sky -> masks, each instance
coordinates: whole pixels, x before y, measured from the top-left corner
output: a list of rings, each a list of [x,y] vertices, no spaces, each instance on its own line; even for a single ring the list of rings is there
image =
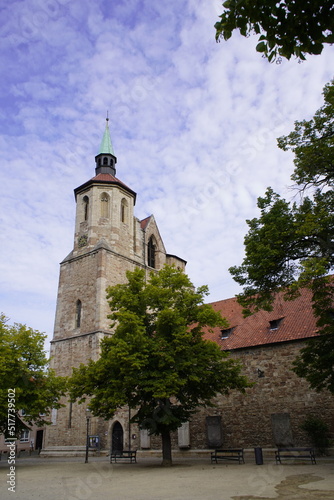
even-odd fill
[[[75,205],[73,190],[95,175],[95,156],[98,152],[108,110],[110,131],[117,162],[117,177],[137,193],[135,216],[141,219],[154,214],[167,251],[188,261],[187,272],[195,286],[209,285],[208,302],[226,299],[242,291],[229,274],[229,267],[241,264],[244,253],[243,239],[248,229],[246,220],[260,215],[255,203],[269,185],[288,200],[296,196],[292,187],[293,155],[278,149],[276,139],[292,131],[296,120],[310,119],[323,102],[322,89],[333,77],[334,47],[326,47],[320,56],[310,56],[301,65],[295,59],[270,64],[255,51],[257,37],[244,38],[235,33],[229,41],[216,44],[214,25],[222,11],[221,1],[181,0],[166,2],[146,0],[12,0],[0,6],[0,229],[0,309],[9,319],[9,324],[22,323],[45,333],[52,339],[60,263],[73,248]]]

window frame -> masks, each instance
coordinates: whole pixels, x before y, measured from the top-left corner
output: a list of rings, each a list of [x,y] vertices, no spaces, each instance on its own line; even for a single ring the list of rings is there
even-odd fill
[[[29,442],[30,436],[30,431],[27,429],[25,429],[21,431],[19,440],[21,444],[22,443],[26,443]],[[24,434],[26,436],[27,433],[27,437],[23,437]]]
[[[79,298],[76,302],[76,306],[75,321],[75,328],[79,328],[81,327],[82,313],[82,302]]]
[[[154,269],[156,268],[156,250],[155,239],[153,235],[151,235],[148,241],[147,250],[147,260],[148,266]]]
[[[89,198],[86,194],[82,199],[83,204],[84,208],[84,221],[88,221],[89,205]]]

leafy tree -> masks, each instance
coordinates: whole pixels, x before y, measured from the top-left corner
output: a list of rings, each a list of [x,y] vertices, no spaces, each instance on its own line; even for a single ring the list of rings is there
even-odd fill
[[[18,415],[19,410],[25,410],[24,420],[29,425],[35,424],[43,425],[48,423],[47,418],[52,408],[59,408],[59,398],[65,394],[65,379],[56,376],[48,367],[48,361],[44,348],[45,335],[22,324],[7,325],[9,319],[0,313],[0,433],[4,433],[9,437],[16,437],[26,425],[21,420]],[[10,424],[15,417],[15,431]],[[15,397],[8,397],[11,392],[15,392]]]
[[[261,211],[260,217],[247,221],[250,228],[244,240],[246,255],[241,266],[233,266],[230,271],[235,280],[244,287],[243,293],[238,296],[238,300],[244,307],[245,315],[263,308],[269,310],[276,292],[285,291],[285,299],[294,299],[302,287],[309,287],[312,291],[313,309],[321,335],[308,343],[294,363],[294,371],[300,376],[306,378],[312,387],[318,390],[327,388],[334,394],[334,291],[333,280],[329,275],[334,266],[334,193],[333,189],[334,173],[333,162],[334,140],[334,83],[332,82],[324,88],[325,103],[310,121],[296,122],[294,131],[278,140],[279,147],[285,150],[290,149],[295,153],[295,168],[292,178],[300,188],[302,196],[300,203],[289,203],[269,188],[265,196],[258,199],[258,206]],[[311,192],[310,196],[304,196],[307,189]]]
[[[261,53],[270,61],[283,57],[289,59],[294,55],[300,60],[304,60],[306,54],[320,54],[325,44],[334,42],[334,8],[332,0],[227,0],[222,4],[225,9],[220,17],[220,21],[215,24],[216,34],[216,40],[227,40],[231,37],[234,30],[238,30],[244,36],[248,36],[252,33],[259,35],[259,42],[255,50]]]
[[[320,300],[319,282],[314,283],[314,279],[324,277],[333,269],[334,263],[333,243],[334,231],[334,194],[332,190],[323,193],[318,190],[312,199],[306,196],[300,204],[294,203],[292,205],[268,188],[265,197],[258,197],[258,206],[261,212],[261,217],[246,221],[250,229],[244,240],[246,255],[241,266],[230,267],[230,271],[235,280],[244,287],[243,293],[238,296],[238,300],[245,308],[244,313],[249,314],[263,308],[270,311],[275,292],[286,289],[286,298],[295,298],[299,288],[305,286],[313,286],[317,294],[317,304]],[[326,292],[332,292],[330,286]],[[325,285],[326,279],[321,281]]]
[[[128,283],[107,288],[112,318],[115,333],[102,341],[100,358],[74,370],[70,383],[72,400],[84,401],[87,396],[91,397],[89,406],[93,413],[106,419],[112,418],[116,410],[126,405],[137,411],[131,419],[153,434],[162,436],[163,465],[171,465],[171,433],[188,420],[198,407],[210,405],[218,392],[226,394],[232,389],[244,390],[249,384],[242,374],[240,363],[229,358],[215,343],[202,338],[203,327],[226,326],[226,321],[208,305],[202,304],[207,291],[205,285],[195,290],[188,277],[175,267],[166,266],[158,272],[151,274],[146,283],[145,271],[138,269],[127,273]]]
[[[291,150],[295,155],[294,163],[295,167],[294,171],[291,177],[296,184],[304,189],[309,187],[324,188],[334,188],[334,157],[333,153],[334,145],[334,80],[325,86],[323,92],[324,100],[324,104],[315,114],[311,120],[296,121],[294,130],[287,136],[278,139],[278,145],[283,151]]]

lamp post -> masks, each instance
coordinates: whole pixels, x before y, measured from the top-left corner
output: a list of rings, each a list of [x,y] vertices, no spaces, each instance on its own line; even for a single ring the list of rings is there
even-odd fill
[[[89,427],[90,415],[90,411],[88,407],[86,410],[86,450],[85,459],[85,463],[88,463],[88,459],[89,443]]]
[[[130,421],[131,417],[131,409],[129,404],[128,413],[128,434],[129,446],[129,450],[131,450],[131,425]]]

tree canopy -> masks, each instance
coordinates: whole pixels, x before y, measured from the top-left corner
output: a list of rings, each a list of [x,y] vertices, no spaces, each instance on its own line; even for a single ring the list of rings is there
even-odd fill
[[[300,287],[312,285],[314,279],[326,276],[333,269],[334,263],[334,194],[332,190],[322,193],[318,190],[313,197],[305,197],[300,204],[287,202],[269,188],[264,197],[258,197],[258,206],[261,213],[260,217],[247,221],[249,231],[244,240],[246,255],[241,266],[230,267],[230,271],[235,280],[244,287],[243,293],[239,295],[239,301],[245,308],[246,315],[262,308],[270,310],[273,297],[275,292],[285,289],[287,298],[294,298]]]
[[[295,298],[301,287],[309,287],[312,291],[313,310],[317,320],[320,336],[314,339],[304,348],[295,363],[294,369],[298,375],[305,377],[313,388],[320,389],[327,388],[334,393],[334,292],[333,279],[329,275],[334,269],[334,193],[333,189],[334,175],[333,163],[334,141],[334,83],[330,82],[324,89],[325,104],[319,109],[311,120],[296,122],[294,131],[287,136],[278,139],[278,145],[284,150],[291,149],[295,155],[295,167],[292,177],[299,189],[300,202],[289,202],[283,199],[269,187],[264,197],[257,198],[261,216],[247,221],[250,229],[244,240],[246,255],[241,265],[229,268],[233,278],[244,287],[243,293],[238,296],[238,301],[244,306],[246,315],[263,308],[269,310],[276,292],[284,291],[286,300]]]
[[[321,54],[325,44],[332,44],[334,40],[334,6],[332,0],[226,0],[223,4],[224,10],[219,21],[215,24],[216,34],[216,40],[227,40],[231,37],[234,30],[238,30],[245,37],[254,34],[259,35],[258,44],[256,50],[264,55],[269,61],[273,61],[280,57],[289,59],[294,55],[300,60],[304,60],[306,54]]]
[[[195,290],[186,273],[174,267],[166,266],[156,273],[152,273],[147,281],[143,270],[138,269],[127,273],[128,282],[108,288],[108,295],[111,312],[110,318],[115,328],[114,334],[102,341],[100,358],[74,370],[70,383],[72,399],[84,400],[87,396],[91,397],[89,406],[93,414],[108,419],[112,418],[117,409],[127,405],[136,411],[132,420],[151,433],[162,436],[163,464],[171,464],[171,443],[170,432],[175,430],[188,420],[198,407],[211,405],[214,397],[219,393],[227,394],[231,389],[245,390],[248,385],[246,378],[241,374],[241,365],[219,349],[217,344],[202,337],[204,327],[227,326],[226,321],[210,306],[203,303],[208,288],[204,286]]]
[[[47,418],[53,408],[59,408],[59,398],[65,394],[65,380],[55,375],[48,367],[48,361],[44,347],[45,335],[22,324],[8,325],[8,318],[0,313],[0,432],[12,437],[17,436],[25,426],[18,414],[21,409],[25,412],[24,421],[29,425],[35,424],[42,425],[49,423]],[[8,432],[8,415],[15,416],[15,435],[12,428]],[[8,396],[14,392],[15,397]]]
[[[295,156],[294,162],[295,168],[291,177],[303,190],[309,187],[333,189],[334,184],[334,80],[325,86],[323,92],[324,100],[324,104],[315,114],[311,120],[295,121],[295,128],[288,136],[284,136],[278,139],[278,145],[283,151],[291,150]]]

